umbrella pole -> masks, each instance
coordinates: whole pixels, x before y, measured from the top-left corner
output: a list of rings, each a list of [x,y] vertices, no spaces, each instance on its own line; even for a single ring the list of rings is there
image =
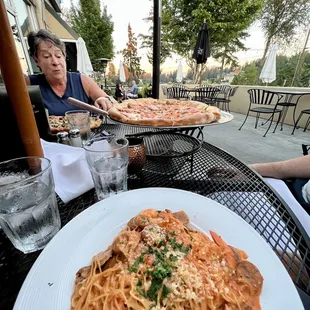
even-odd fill
[[[161,0],[154,0],[154,12],[153,33],[153,67],[152,88],[152,94],[153,98],[158,99],[159,99],[159,95],[160,73],[160,54],[161,46],[160,48],[161,40]]]
[[[6,88],[18,126],[22,141],[27,155],[30,156],[37,156],[44,157],[41,145],[38,131],[33,111],[24,76],[21,67],[12,32],[9,22],[4,1],[0,1],[0,65],[1,71]]]

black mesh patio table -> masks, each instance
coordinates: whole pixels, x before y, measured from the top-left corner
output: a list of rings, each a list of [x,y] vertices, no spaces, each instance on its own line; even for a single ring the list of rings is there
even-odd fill
[[[244,219],[261,235],[277,254],[291,276],[299,292],[306,309],[310,309],[309,299],[310,291],[310,242],[309,237],[291,210],[271,188],[265,183],[263,179],[244,164],[226,152],[204,141],[201,147],[194,155],[174,158],[149,158],[144,168],[138,175],[129,175],[128,184],[129,190],[148,187],[167,187],[181,189],[197,193],[210,198],[226,206]],[[25,278],[40,252],[25,255],[14,248],[4,234],[0,232],[0,310],[12,309],[15,300]],[[74,217],[97,201],[94,189],[84,194],[65,205],[59,199],[58,203],[63,226]],[[118,136],[147,131],[149,129],[118,125],[104,124],[101,128]],[[161,139],[170,139],[169,132],[165,135],[161,135]]]

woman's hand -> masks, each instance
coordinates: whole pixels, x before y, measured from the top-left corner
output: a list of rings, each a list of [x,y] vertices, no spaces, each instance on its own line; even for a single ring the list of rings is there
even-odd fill
[[[107,111],[112,107],[112,103],[109,98],[105,97],[100,97],[95,101],[94,105],[99,108],[103,110]]]

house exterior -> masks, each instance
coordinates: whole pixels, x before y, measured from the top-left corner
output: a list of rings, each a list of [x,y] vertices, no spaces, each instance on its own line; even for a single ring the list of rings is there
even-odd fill
[[[60,16],[61,11],[60,6],[61,0],[4,0],[6,6],[9,22],[11,26],[21,65],[22,69],[25,74],[31,74],[39,72],[39,69],[29,55],[28,51],[27,36],[31,31],[35,31],[40,29],[44,29],[48,30],[65,42],[68,51],[67,64],[69,60],[73,60],[73,64],[69,64],[68,69],[71,71],[75,71],[74,64],[76,67],[76,47],[75,43],[79,36],[74,31]]]

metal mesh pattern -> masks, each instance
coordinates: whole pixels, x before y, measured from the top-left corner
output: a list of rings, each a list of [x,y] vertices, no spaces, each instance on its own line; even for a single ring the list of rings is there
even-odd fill
[[[309,238],[289,208],[271,189],[263,180],[244,164],[222,150],[205,142],[197,153],[188,157],[158,159],[148,159],[143,171],[137,175],[130,175],[128,182],[129,189],[149,187],[171,187],[195,192],[208,197],[224,205],[247,221],[268,243],[278,255],[288,271],[296,285],[309,294],[310,290],[310,281],[309,277],[310,267],[310,245]],[[0,234],[0,309],[12,309],[15,300],[23,281],[40,252],[25,255],[14,248],[1,231]],[[95,191],[92,190],[65,205],[59,200],[59,208],[63,225],[96,201]],[[119,136],[148,130],[134,127],[115,125],[103,125],[104,129],[112,132]],[[162,136],[162,140],[169,139],[169,136]]]

